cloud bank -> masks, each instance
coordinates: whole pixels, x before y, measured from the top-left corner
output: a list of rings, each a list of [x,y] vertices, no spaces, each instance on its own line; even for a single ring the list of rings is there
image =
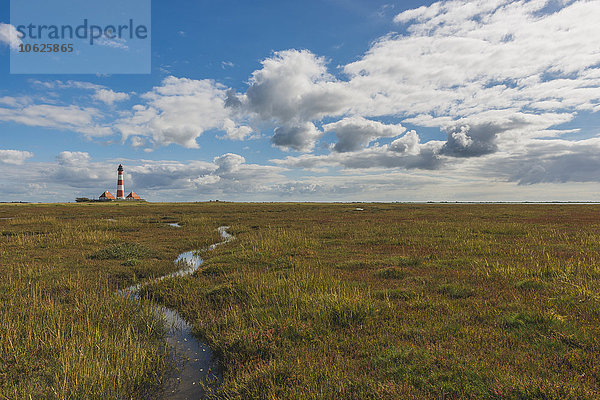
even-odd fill
[[[306,50],[288,50],[275,52],[261,62],[261,68],[251,73],[246,93],[238,93],[212,82],[170,77],[160,87],[145,95],[147,105],[141,105],[124,124],[139,126],[139,121],[146,121],[155,141],[161,144],[177,143],[187,147],[197,147],[196,138],[209,129],[224,129],[229,137],[243,139],[252,131],[248,126],[271,125],[271,144],[287,150],[310,153],[325,133],[335,132],[337,140],[331,150],[335,152],[354,152],[368,148],[371,142],[384,138],[398,138],[403,132],[400,126],[385,126],[378,118],[399,117],[416,127],[436,127],[446,136],[446,143],[438,149],[440,156],[460,158],[485,156],[504,149],[507,142],[518,141],[524,146],[529,139],[560,135],[560,130],[550,131],[551,127],[573,120],[578,112],[595,112],[600,110],[599,68],[600,54],[594,41],[588,39],[600,35],[598,6],[592,1],[575,1],[562,4],[542,1],[442,1],[400,13],[394,19],[405,33],[393,33],[378,39],[359,60],[339,67],[340,73],[337,77],[330,70],[327,59]],[[123,127],[124,136],[133,134]],[[320,124],[325,119],[335,120],[326,124]]]

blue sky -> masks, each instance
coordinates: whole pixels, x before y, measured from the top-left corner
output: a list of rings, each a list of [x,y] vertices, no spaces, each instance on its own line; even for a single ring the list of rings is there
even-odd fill
[[[199,201],[207,199],[273,201],[338,201],[342,200],[405,201],[497,200],[502,201],[599,201],[599,155],[600,53],[592,38],[598,37],[599,6],[593,1],[474,1],[408,2],[331,0],[311,1],[152,1],[152,74],[10,74],[11,33],[9,5],[0,8],[0,170],[0,201],[71,201],[78,196],[97,196],[106,189],[114,191],[117,164],[126,166],[126,187],[151,200]]]

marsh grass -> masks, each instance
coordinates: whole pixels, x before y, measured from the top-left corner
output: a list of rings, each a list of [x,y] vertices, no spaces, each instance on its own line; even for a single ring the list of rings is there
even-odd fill
[[[131,207],[0,206],[0,214],[17,218],[0,222],[0,261],[3,286],[16,281],[18,289],[1,291],[3,321],[18,321],[4,330],[18,332],[1,337],[0,393],[7,398],[48,397],[94,398],[87,386],[102,393],[95,398],[144,398],[160,381],[161,371],[168,367],[160,338],[161,328],[144,308],[110,296],[112,290],[175,269],[171,262],[180,251],[203,248],[220,240],[215,227],[228,224],[237,240],[202,254],[206,264],[192,276],[165,280],[145,287],[142,294],[177,308],[192,324],[195,332],[217,353],[225,375],[217,397],[236,399],[433,399],[600,399],[600,263],[600,207],[591,205],[456,205],[362,204],[363,212],[351,212],[357,204],[206,204],[147,204]],[[33,294],[38,297],[22,319],[8,304],[26,303]],[[135,243],[151,253],[131,255],[118,249],[121,243]],[[88,256],[112,248],[119,257],[99,260]],[[113,360],[123,353],[137,361],[128,365]],[[179,222],[184,228],[172,229],[166,222]],[[82,345],[84,358],[71,350]],[[70,332],[73,325],[83,333]]]
[[[123,266],[126,266],[131,267],[136,266],[141,262],[136,258],[128,258],[120,264]]]
[[[474,292],[472,288],[459,284],[444,284],[439,286],[438,291],[440,293],[454,299],[462,299],[467,298],[473,296]]]
[[[148,258],[151,253],[149,249],[136,243],[119,243],[95,252],[89,256],[89,258],[99,260],[129,260],[141,258]]]
[[[416,297],[415,293],[411,291],[402,289],[384,289],[382,290],[378,290],[373,293],[374,297],[381,300],[408,300],[412,299]]]
[[[383,279],[401,279],[405,278],[408,274],[408,272],[404,270],[397,268],[386,268],[380,270],[376,272],[376,276]]]
[[[600,345],[597,338],[600,309],[594,293],[598,288],[596,256],[600,255],[600,229],[595,221],[596,207],[544,206],[491,206],[363,205],[364,213],[340,213],[340,205],[230,205],[228,211],[235,212],[236,224],[230,223],[237,240],[206,255],[205,266],[182,286],[162,282],[148,290],[179,309],[192,320],[198,334],[216,350],[226,371],[220,395],[229,398],[316,398],[371,399],[421,398],[524,399],[597,398],[600,394],[596,382],[600,376],[595,364]]]
[[[0,211],[8,211],[14,219],[0,221],[0,301],[0,399],[141,399],[154,398],[171,363],[164,337],[165,328],[151,306],[140,304],[115,295],[116,289],[125,287],[144,277],[161,275],[176,269],[172,261],[183,248],[176,248],[178,237],[187,241],[182,234],[168,234],[159,227],[148,229],[143,221],[144,215],[154,215],[161,212],[161,208],[146,209],[108,205],[85,207],[77,205],[33,205],[29,206],[0,206]],[[209,232],[206,239],[193,239],[206,247],[216,236]],[[197,218],[198,225],[207,225],[206,219]],[[141,237],[137,234],[143,227],[145,234]],[[117,214],[124,214],[110,221]]]
[[[154,317],[153,310],[115,296],[106,283],[95,290],[80,277],[65,277],[56,279],[50,288],[44,281],[35,279],[40,271],[31,267],[23,267],[17,271],[11,271],[8,285],[2,285],[3,297],[0,319],[0,369],[3,373],[2,386],[3,393],[11,398],[25,398],[30,395],[34,398],[120,398],[129,397],[132,393],[147,394],[159,386],[166,367],[166,348],[162,340],[164,328]]]
[[[516,283],[515,286],[516,287],[523,290],[542,290],[547,286],[544,282],[537,280],[525,279],[527,280],[522,280]]]

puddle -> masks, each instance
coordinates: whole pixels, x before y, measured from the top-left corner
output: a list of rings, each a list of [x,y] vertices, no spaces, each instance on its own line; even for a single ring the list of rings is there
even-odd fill
[[[362,208],[355,208],[354,211],[364,211],[364,209]]]
[[[192,328],[182,316],[174,310],[155,303],[157,316],[164,319],[170,328],[167,334],[166,340],[176,358],[175,361],[177,368],[171,375],[167,377],[167,381],[159,398],[167,400],[176,400],[199,399],[205,395],[201,382],[210,387],[216,387],[222,380],[221,373],[210,348],[196,339],[192,333]],[[180,254],[174,263],[183,266],[180,270],[164,276],[126,288],[117,292],[118,295],[129,297],[139,301],[139,290],[142,286],[169,278],[189,275],[198,269],[203,262],[198,251],[189,251]],[[226,231],[229,227],[223,226],[217,229],[224,240],[209,247],[210,250],[235,238]]]
[[[11,220],[15,218],[13,217],[4,217],[0,218],[0,220]]]
[[[174,227],[181,228],[182,226],[177,223],[170,223],[167,225]]]

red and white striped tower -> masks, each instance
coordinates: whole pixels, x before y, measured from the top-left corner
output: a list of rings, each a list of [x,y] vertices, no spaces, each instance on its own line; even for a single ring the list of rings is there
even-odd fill
[[[118,168],[118,173],[117,192],[116,199],[118,200],[122,200],[125,198],[124,195],[123,173],[123,166],[120,164]]]

